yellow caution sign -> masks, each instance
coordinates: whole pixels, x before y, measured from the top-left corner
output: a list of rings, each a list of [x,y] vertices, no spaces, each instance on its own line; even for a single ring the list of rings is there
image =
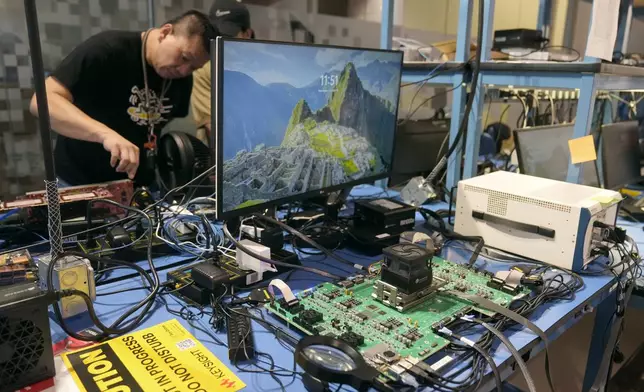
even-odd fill
[[[244,383],[186,330],[177,320],[173,319],[153,327],[116,338],[103,343],[72,352],[62,354],[64,361],[80,390],[85,392],[188,392],[237,391],[245,387]]]

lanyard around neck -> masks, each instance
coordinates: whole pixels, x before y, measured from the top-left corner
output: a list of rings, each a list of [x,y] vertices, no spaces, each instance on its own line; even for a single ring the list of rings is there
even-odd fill
[[[150,97],[147,71],[146,50],[146,46],[149,35],[152,29],[148,29],[144,34],[142,42],[142,65],[144,80],[144,87],[145,99],[144,106],[147,117],[148,131],[148,142],[144,144],[145,148],[152,151],[156,150],[156,136],[154,132],[153,114],[156,115],[160,110],[160,106],[162,106],[164,97],[171,85],[171,80],[163,79],[162,90],[158,100],[158,104],[153,113]]]

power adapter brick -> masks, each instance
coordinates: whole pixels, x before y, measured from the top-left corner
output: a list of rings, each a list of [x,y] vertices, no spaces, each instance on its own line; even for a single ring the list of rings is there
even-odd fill
[[[214,292],[223,285],[230,283],[230,275],[223,269],[209,262],[203,262],[196,264],[192,267],[191,274],[192,280],[199,286]]]

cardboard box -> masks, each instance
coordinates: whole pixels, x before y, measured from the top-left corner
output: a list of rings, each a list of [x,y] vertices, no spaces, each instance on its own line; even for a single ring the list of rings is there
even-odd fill
[[[456,51],[456,40],[451,40],[447,41],[431,44],[443,53],[441,61],[453,61],[455,57]],[[504,53],[496,51],[491,51],[490,59],[495,60],[504,60],[508,59],[508,55]],[[474,57],[476,52],[476,44],[471,43],[470,48],[470,54],[469,58]]]

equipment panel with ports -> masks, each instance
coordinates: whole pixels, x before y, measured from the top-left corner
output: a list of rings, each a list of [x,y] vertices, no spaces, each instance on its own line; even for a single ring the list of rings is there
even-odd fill
[[[368,275],[357,275],[335,283],[324,283],[299,293],[296,303],[287,304],[283,299],[266,304],[267,309],[291,326],[309,335],[329,336],[345,341],[362,353],[366,361],[385,374],[396,361],[408,358],[425,360],[449,344],[449,340],[434,332],[438,328],[449,324],[461,315],[477,313],[490,315],[494,314],[460,297],[459,294],[480,296],[506,308],[515,299],[523,297],[529,293],[529,289],[521,287],[516,293],[510,293],[491,287],[492,275],[482,271],[478,271],[434,256],[428,269],[433,277],[421,289],[411,293],[403,283],[398,287],[382,280],[383,263],[379,262],[370,266]],[[386,358],[382,357],[384,352],[391,354]],[[414,302],[404,302],[412,297]]]

